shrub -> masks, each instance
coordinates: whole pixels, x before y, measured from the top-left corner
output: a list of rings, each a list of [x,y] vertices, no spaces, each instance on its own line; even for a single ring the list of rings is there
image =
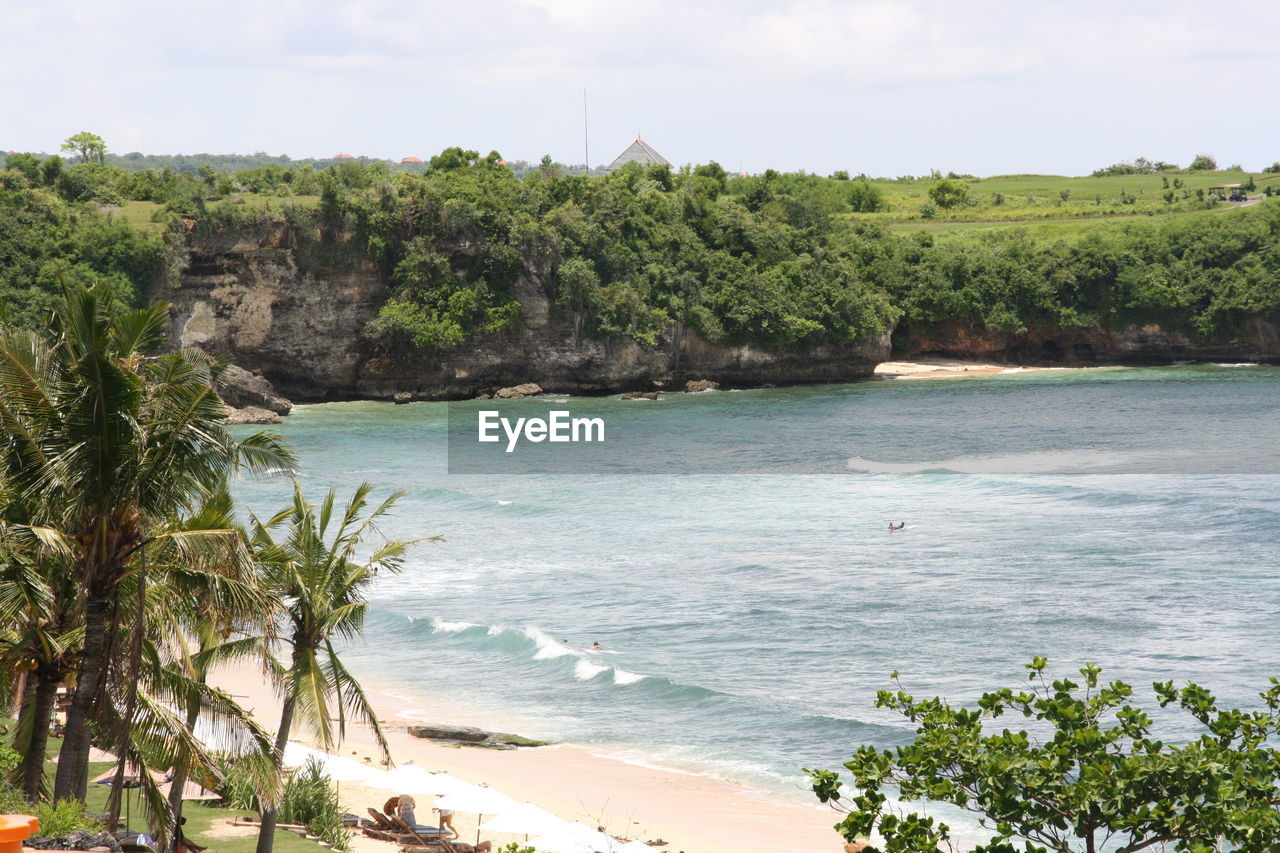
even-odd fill
[[[936,215],[938,211],[938,207],[933,201],[925,201],[920,207],[920,214],[923,219],[933,219]]]
[[[53,837],[64,836],[76,830],[100,831],[103,827],[99,822],[86,816],[84,804],[75,800],[67,799],[53,804],[42,802],[35,805],[34,812],[39,821],[39,832],[42,837]]]
[[[296,770],[289,776],[278,814],[278,822],[304,825],[310,834],[317,836],[340,851],[347,851],[349,847],[349,837],[342,825],[343,810],[329,778],[324,772],[323,766],[313,757],[305,766]]]
[[[219,761],[219,773],[221,781],[216,790],[220,797],[222,806],[229,808],[260,811],[260,805],[255,785],[251,774],[243,763],[232,760]]]
[[[939,207],[947,209],[964,204],[968,197],[969,188],[966,183],[951,179],[938,180],[929,190],[928,194],[931,200]]]
[[[1213,171],[1217,169],[1216,161],[1211,155],[1205,154],[1197,154],[1188,167],[1189,171]]]

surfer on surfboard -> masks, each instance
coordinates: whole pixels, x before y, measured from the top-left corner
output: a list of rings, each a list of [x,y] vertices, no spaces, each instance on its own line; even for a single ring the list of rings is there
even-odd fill
[[[892,531],[905,529],[905,522],[901,522],[895,525],[893,522],[889,522],[888,529]]]

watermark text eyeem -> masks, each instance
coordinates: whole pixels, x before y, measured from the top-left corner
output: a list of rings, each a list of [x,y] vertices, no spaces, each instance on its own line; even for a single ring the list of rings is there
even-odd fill
[[[502,441],[505,433],[506,444],[505,453],[512,453],[521,440],[537,443],[545,441],[554,442],[604,442],[605,426],[603,418],[572,417],[568,410],[550,410],[546,419],[537,417],[511,419],[502,417],[498,410],[480,410],[478,414],[478,441],[484,443],[494,443]]]

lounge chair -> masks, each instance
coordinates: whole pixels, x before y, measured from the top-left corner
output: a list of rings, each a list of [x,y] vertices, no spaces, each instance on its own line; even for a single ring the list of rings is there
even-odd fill
[[[390,816],[389,819],[395,827],[395,831],[401,835],[400,843],[405,844],[412,843],[406,837],[423,845],[429,846],[438,843],[438,841],[453,836],[450,831],[433,826],[418,824],[410,826],[402,819],[396,816]]]
[[[361,829],[364,835],[381,840],[390,841],[397,841],[400,833],[397,827],[384,815],[373,808],[368,808],[368,812],[371,818]]]

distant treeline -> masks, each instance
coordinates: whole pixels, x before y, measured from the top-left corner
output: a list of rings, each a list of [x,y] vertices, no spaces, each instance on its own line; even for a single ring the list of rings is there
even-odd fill
[[[430,158],[408,157],[396,160],[350,155],[321,158],[292,158],[287,155],[270,155],[264,152],[249,154],[211,154],[207,153],[164,155],[135,152],[117,154],[104,151],[100,159],[101,163],[129,171],[168,170],[179,173],[200,173],[206,167],[217,173],[233,173],[273,166],[288,169],[322,170],[346,163],[365,165],[382,164],[390,171],[410,171],[423,172],[431,169]],[[505,165],[519,176],[550,163],[562,172],[582,174],[586,171],[584,164],[565,164],[551,161],[549,155],[542,164],[522,160],[506,161]],[[31,156],[44,161],[54,154],[13,152],[20,157]],[[7,153],[0,150],[0,169],[6,168]],[[591,174],[605,175],[603,166],[592,167]]]
[[[879,189],[865,180],[768,171],[759,176],[735,177],[714,163],[679,170],[631,165],[605,178],[570,174],[548,160],[518,176],[499,156],[453,148],[431,158],[421,171],[394,170],[384,163],[341,162],[325,169],[271,165],[236,171],[154,169],[131,171],[106,163],[64,164],[51,158],[13,156],[0,176],[0,301],[33,322],[61,280],[110,277],[120,282],[121,299],[136,299],[143,286],[172,272],[167,248],[180,245],[193,218],[196,230],[259,229],[286,220],[318,250],[365,255],[380,264],[393,288],[367,333],[388,345],[446,349],[518,322],[517,281],[535,280],[574,318],[582,335],[621,335],[652,346],[673,322],[684,323],[710,340],[775,347],[861,340],[902,319],[916,330],[958,319],[1016,333],[1032,326],[1085,326],[1159,321],[1205,335],[1227,332],[1251,315],[1280,316],[1280,207],[1268,202],[1248,211],[1188,215],[1112,228],[1074,240],[1034,241],[1017,228],[963,243],[897,234],[857,218],[884,205]],[[140,232],[98,211],[101,205],[154,202],[154,227]]]

